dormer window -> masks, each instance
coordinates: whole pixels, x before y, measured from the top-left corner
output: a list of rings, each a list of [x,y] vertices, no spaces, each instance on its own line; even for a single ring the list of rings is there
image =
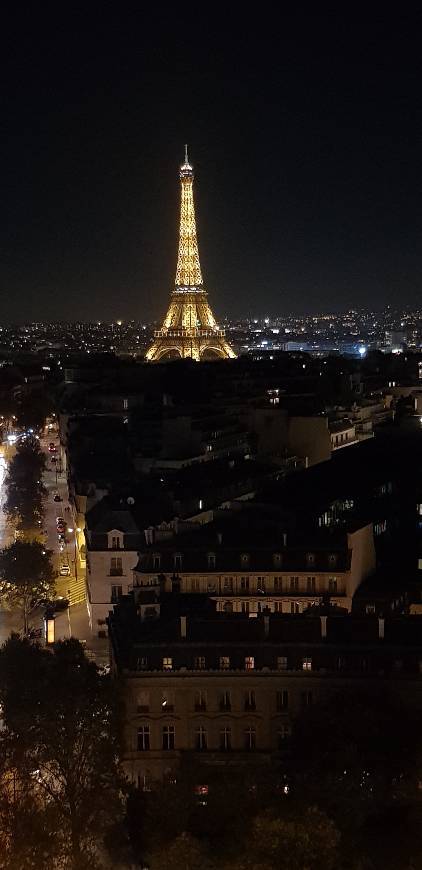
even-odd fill
[[[153,570],[159,570],[161,565],[161,555],[156,553],[155,552],[152,556],[152,560]]]
[[[207,557],[208,563],[208,567],[210,570],[214,570],[216,566],[216,557],[215,553],[210,552]]]
[[[310,565],[314,565],[315,563],[315,554],[313,553],[307,553],[306,558],[307,564]]]
[[[330,553],[328,557],[329,564],[334,566],[337,562],[337,555],[334,553]]]
[[[275,566],[277,566],[281,565],[282,561],[282,554],[280,553],[274,553],[273,556],[273,562]]]
[[[174,556],[174,569],[177,570],[181,570],[182,566],[182,554],[180,553],[175,553]]]
[[[108,534],[108,548],[116,550],[117,549],[124,549],[124,538],[123,534],[120,530],[112,529]]]
[[[250,557],[248,553],[242,553],[240,558],[241,560],[241,565],[245,567],[246,566],[250,563],[249,562]]]

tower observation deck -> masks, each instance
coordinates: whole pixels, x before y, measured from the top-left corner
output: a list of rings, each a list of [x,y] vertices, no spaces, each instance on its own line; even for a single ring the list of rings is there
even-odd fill
[[[172,357],[189,358],[199,361],[205,358],[235,358],[236,355],[226,339],[224,329],[220,329],[209,306],[207,293],[204,288],[199,256],[193,193],[194,172],[188,158],[187,147],[185,145],[185,159],[180,168],[181,199],[179,245],[174,289],[171,293],[169,306],[161,329],[155,331],[153,341],[146,354],[146,360],[157,361]]]

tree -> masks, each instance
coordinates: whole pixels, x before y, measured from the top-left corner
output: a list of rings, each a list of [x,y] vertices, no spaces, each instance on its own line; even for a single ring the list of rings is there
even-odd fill
[[[28,630],[29,615],[33,609],[53,597],[55,589],[55,574],[51,561],[52,551],[46,549],[39,542],[27,542],[17,541],[0,551],[0,594],[4,595],[12,605],[19,607],[22,612],[24,633],[27,634]]]
[[[31,429],[37,432],[44,427],[46,419],[54,410],[54,405],[51,397],[42,389],[38,389],[28,393],[24,393],[18,404],[15,412],[17,416],[18,425],[26,430]]]
[[[338,867],[338,849],[340,836],[333,822],[322,812],[315,807],[311,807],[304,813],[287,815],[282,818],[268,813],[255,817],[250,834],[246,840],[244,849],[237,849],[238,856],[227,866],[236,870],[286,870],[331,870]]]
[[[75,870],[85,870],[98,866],[105,833],[122,815],[121,782],[118,769],[119,735],[117,708],[108,679],[100,676],[94,663],[88,661],[80,644],[74,640],[58,643],[51,652],[13,636],[0,651],[0,700],[3,710],[3,740],[7,742],[9,758],[24,784],[36,781],[39,804],[54,820],[54,833],[60,855],[60,865]]]
[[[7,495],[3,509],[11,521],[19,528],[28,530],[39,524],[43,515],[43,498],[45,494],[45,489],[42,482],[42,477],[45,466],[45,458],[37,439],[30,437],[21,442],[18,446],[15,455],[11,461],[5,483],[7,491]]]
[[[155,870],[206,870],[212,866],[211,861],[200,841],[188,833],[183,832],[169,845],[155,852],[151,856],[151,867]]]

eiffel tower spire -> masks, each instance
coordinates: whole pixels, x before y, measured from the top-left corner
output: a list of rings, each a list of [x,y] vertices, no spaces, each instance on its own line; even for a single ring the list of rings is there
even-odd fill
[[[198,361],[205,357],[234,358],[235,354],[225,337],[225,331],[219,328],[209,305],[206,291],[204,289],[198,249],[193,192],[194,171],[188,157],[188,148],[185,144],[185,159],[180,168],[181,196],[180,226],[178,255],[175,282],[175,289],[171,292],[170,304],[162,328],[154,332],[154,339],[146,355],[147,360],[154,361],[175,356],[184,358],[189,357]]]

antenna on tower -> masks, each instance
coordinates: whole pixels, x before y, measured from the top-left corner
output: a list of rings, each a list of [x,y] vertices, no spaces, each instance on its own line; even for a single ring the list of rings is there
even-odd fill
[[[185,144],[185,164],[187,164],[189,163],[188,156],[188,146],[189,145]]]

